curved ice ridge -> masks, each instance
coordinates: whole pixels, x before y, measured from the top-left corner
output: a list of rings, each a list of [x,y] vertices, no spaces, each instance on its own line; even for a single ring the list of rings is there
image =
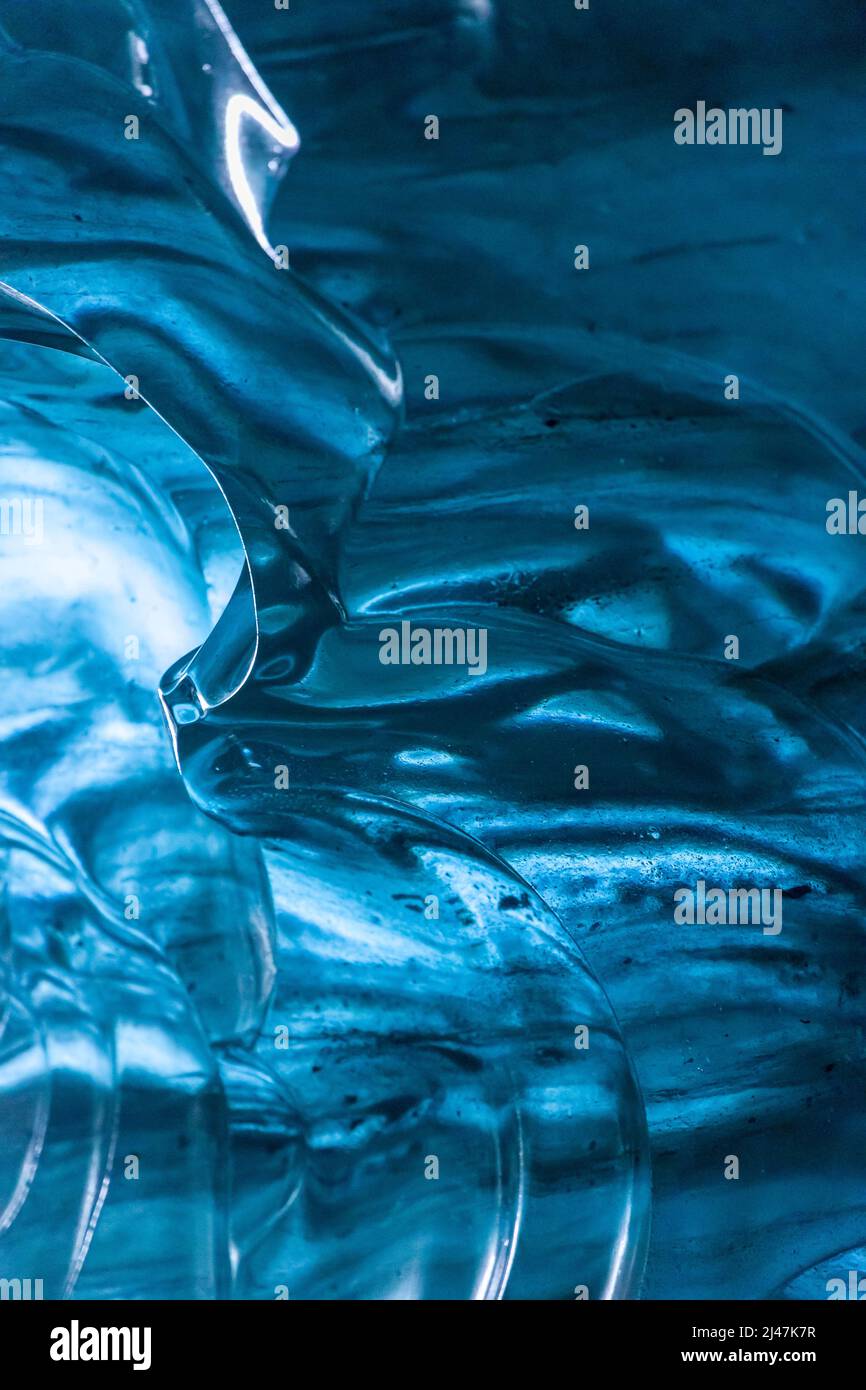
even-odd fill
[[[46,1297],[618,1297],[638,1292],[650,1232],[645,1102],[600,978],[612,994],[644,1086],[657,1159],[656,1218],[666,1259],[688,1259],[692,1293],[770,1292],[833,1251],[860,1244],[859,1169],[833,1156],[862,1150],[863,1117],[851,1104],[863,1082],[860,849],[866,775],[851,654],[861,636],[859,559],[817,527],[828,489],[862,478],[861,451],[817,417],[756,386],[735,415],[717,398],[718,367],[598,333],[451,320],[400,346],[414,365],[431,349],[459,396],[404,421],[401,367],[383,335],[288,270],[270,210],[299,137],[217,4],[99,0],[86,31],[48,4],[0,4],[4,172],[23,194],[2,216],[4,485],[23,522],[8,555],[2,807],[5,879],[0,1100],[9,1117],[0,1165],[0,1277],[43,1279]],[[780,939],[722,926],[686,937],[670,911],[674,887],[701,877],[719,886],[773,882],[787,895]],[[453,2],[434,15],[467,77],[494,102],[512,51],[501,11]],[[381,663],[381,633],[403,629],[485,631],[486,666]],[[381,46],[375,18],[316,46],[310,64]],[[384,110],[402,102],[410,24],[382,65]],[[738,668],[717,659],[722,632],[755,633]],[[575,544],[574,503],[592,494],[591,543]],[[718,1182],[727,1152],[743,1155],[743,1186]],[[576,764],[591,768],[591,796],[575,791]],[[806,677],[819,656],[829,679],[817,690]],[[158,687],[180,779],[152,697]],[[63,90],[63,127],[45,93]],[[393,270],[380,247],[368,276]]]
[[[401,404],[400,368],[382,346],[292,276],[277,278],[278,253],[263,230],[272,174],[298,143],[290,122],[255,73],[215,3],[197,6],[195,26],[175,22],[167,5],[101,6],[98,46],[45,5],[6,20],[6,129],[34,194],[13,215],[5,243],[5,337],[64,350],[80,360],[33,365],[33,351],[6,354],[9,449],[49,512],[62,496],[71,514],[71,551],[55,533],[46,587],[74,573],[75,619],[64,618],[66,646],[88,658],[74,693],[48,682],[72,717],[31,712],[34,686],[21,687],[27,757],[18,739],[8,768],[9,1004],[5,1029],[3,1091],[12,1113],[2,1256],[10,1278],[38,1277],[51,1295],[499,1296],[510,1286],[533,1294],[567,1293],[578,1277],[608,1297],[627,1288],[643,1259],[643,1117],[631,1071],[607,1002],[548,908],[514,872],[461,832],[359,784],[284,796],[280,813],[248,831],[247,819],[214,798],[206,804],[213,821],[190,814],[127,672],[146,645],[151,662],[208,611],[193,533],[203,511],[201,479],[193,472],[189,446],[220,485],[243,544],[243,573],[209,636],[161,682],[163,703],[183,772],[185,735],[255,684],[297,684],[329,631],[348,620],[338,591],[337,557],[347,520],[372,479]],[[63,136],[44,100],[22,101],[62,72],[69,95]],[[121,635],[125,598],[150,610],[161,631]],[[116,423],[124,399],[150,407],[134,439]],[[80,508],[96,511],[109,555],[94,558]],[[48,234],[35,246],[29,230],[46,200]],[[579,1058],[577,1030],[591,1030],[593,1051]],[[279,764],[259,769],[271,791],[279,784]]]

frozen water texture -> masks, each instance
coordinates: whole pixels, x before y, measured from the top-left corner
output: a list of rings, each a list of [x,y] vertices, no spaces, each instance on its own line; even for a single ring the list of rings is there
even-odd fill
[[[575,12],[538,22],[529,3],[334,4],[314,15],[244,4],[98,1],[85,27],[65,7],[0,0],[4,206],[0,228],[4,652],[0,1278],[43,1278],[47,1297],[575,1297],[824,1293],[821,1271],[863,1243],[863,886],[862,603],[858,539],[827,536],[824,503],[863,479],[853,391],[842,368],[806,385],[794,349],[774,372],[755,360],[736,407],[721,396],[737,326],[711,325],[712,277],[687,352],[675,294],[639,268],[670,253],[653,239],[660,210],[647,192],[647,245],[627,246],[622,167],[646,190],[671,154],[656,86],[629,83],[629,31],[587,45]],[[785,892],[783,932],[673,925],[673,888],[701,877],[717,885],[776,884]],[[402,623],[487,630],[488,669],[380,664],[379,632]],[[573,290],[572,244],[611,246],[606,286]],[[816,40],[844,76],[843,39],[829,17]],[[760,283],[755,236],[722,234]],[[755,199],[755,168],[738,163],[735,207]],[[687,217],[678,256],[709,255]],[[647,1120],[655,1174],[653,1233],[644,1285],[650,1209]],[[742,635],[740,664],[720,659],[725,633]],[[441,114],[440,141],[423,140],[424,115]],[[572,527],[577,503],[591,506],[590,531]],[[724,1181],[725,1155],[740,1156],[741,1179]],[[574,790],[574,765],[590,767],[590,790]],[[677,7],[664,4],[655,23],[676,29]],[[440,377],[440,400],[424,399],[427,374]]]

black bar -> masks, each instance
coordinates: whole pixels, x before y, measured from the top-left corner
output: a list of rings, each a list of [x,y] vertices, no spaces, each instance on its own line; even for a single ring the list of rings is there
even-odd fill
[[[474,1316],[450,1303],[407,1311],[368,1303],[306,1302],[5,1302],[0,1305],[0,1328],[5,1363],[63,1380],[77,1374],[132,1374],[137,1359],[140,1372],[155,1377],[210,1374],[227,1384],[239,1374],[246,1390],[260,1378],[269,1386],[278,1373],[280,1387],[291,1380],[331,1379],[343,1362],[356,1380],[412,1379],[422,1370],[426,1380],[441,1358],[443,1370],[452,1376],[466,1356],[480,1356],[488,1378],[499,1362],[516,1378],[522,1363],[534,1374],[552,1371],[551,1357],[565,1357],[561,1373],[572,1378],[634,1370],[647,1378],[676,1368],[688,1370],[716,1364],[731,1371],[805,1366],[826,1376],[856,1366],[864,1327],[861,1314],[845,1302],[691,1301],[548,1304],[515,1303]],[[52,1346],[56,1352],[79,1352],[79,1360],[52,1359]],[[90,1329],[118,1329],[96,1339]],[[83,1359],[93,1348],[107,1359]],[[110,1359],[115,1349],[127,1360]]]

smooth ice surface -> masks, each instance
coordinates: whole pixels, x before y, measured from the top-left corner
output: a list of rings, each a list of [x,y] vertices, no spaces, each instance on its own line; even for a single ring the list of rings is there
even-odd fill
[[[682,51],[683,6],[656,5],[650,67],[644,5],[614,17],[471,0],[304,7],[98,0],[85,27],[47,0],[0,0],[0,118],[5,199],[0,216],[4,652],[0,1278],[43,1278],[47,1297],[488,1297],[825,1295],[827,1274],[862,1245],[864,807],[862,538],[827,535],[824,503],[863,480],[855,334],[827,281],[848,265],[847,201],[804,117],[797,164],[731,149],[723,173],[672,146],[669,96],[721,70],[715,17],[695,17]],[[816,20],[814,71],[795,78],[796,37],[782,5],[769,35],[794,113],[826,108],[832,150],[844,149],[850,35],[835,11]],[[674,925],[673,889],[701,878],[721,887],[774,883],[784,892],[784,929]],[[380,632],[402,624],[486,631],[486,667],[381,664]],[[839,199],[831,272],[808,186]],[[756,62],[727,47],[725,78],[752,92]],[[816,239],[819,285],[789,290]],[[592,244],[592,273],[573,271],[573,244]],[[724,373],[740,370],[742,399],[724,401]],[[727,633],[741,634],[740,662],[721,659]],[[590,530],[574,530],[575,505],[590,505]],[[440,114],[440,140],[423,139],[429,112]]]
[[[42,1279],[46,1296],[426,1297],[571,1296],[579,1283],[597,1297],[626,1293],[642,1269],[648,1213],[643,1106],[606,997],[548,905],[483,844],[358,767],[322,690],[320,772],[311,785],[275,706],[258,731],[278,752],[263,763],[236,699],[297,691],[307,712],[327,633],[357,635],[338,582],[347,529],[400,419],[401,370],[386,345],[276,264],[263,227],[270,186],[298,142],[292,124],[262,85],[217,6],[104,6],[86,33],[48,6],[3,6],[5,176],[23,190],[4,221],[3,494],[16,504],[4,542],[4,843],[5,847],[2,1276]],[[178,775],[155,693],[165,669],[162,702],[197,812]],[[63,84],[63,129],[48,94]],[[126,139],[128,116],[139,115],[138,139]],[[193,769],[219,770],[214,788]],[[337,684],[353,680],[348,652]]]

